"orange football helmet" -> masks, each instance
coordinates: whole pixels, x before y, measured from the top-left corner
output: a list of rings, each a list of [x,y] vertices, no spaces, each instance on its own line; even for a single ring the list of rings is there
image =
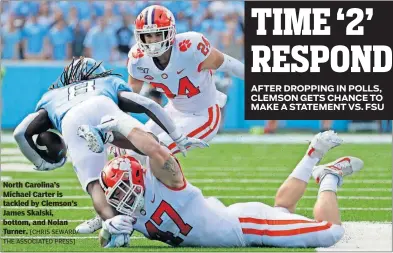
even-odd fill
[[[140,163],[134,158],[128,155],[124,155],[115,158],[108,162],[101,172],[99,180],[102,188],[104,189],[107,202],[115,208],[119,212],[130,216],[144,207],[144,188],[143,169]]]
[[[146,7],[137,17],[135,21],[135,27],[134,34],[139,48],[143,50],[147,55],[153,57],[157,57],[161,55],[165,52],[170,49],[174,41],[176,33],[175,24],[175,20],[174,16],[171,11],[166,8],[162,6],[156,5],[151,5],[153,6]],[[162,33],[163,39],[162,41],[154,43],[146,43],[143,35],[149,33]]]

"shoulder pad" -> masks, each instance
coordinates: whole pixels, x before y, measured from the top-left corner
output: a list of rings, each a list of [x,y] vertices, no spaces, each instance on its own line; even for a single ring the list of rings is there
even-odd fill
[[[128,54],[129,62],[130,60],[131,64],[136,64],[140,58],[144,57],[145,55],[143,51],[136,45],[134,45],[131,49]]]

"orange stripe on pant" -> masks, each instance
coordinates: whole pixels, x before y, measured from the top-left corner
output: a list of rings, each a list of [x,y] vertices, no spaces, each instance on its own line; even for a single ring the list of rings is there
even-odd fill
[[[290,236],[315,232],[321,231],[329,229],[332,225],[332,223],[327,223],[327,224],[319,226],[302,228],[299,228],[287,230],[271,230],[265,229],[261,230],[257,229],[242,228],[242,232],[245,234],[259,235],[262,236],[266,235],[267,236]]]
[[[258,224],[277,225],[287,225],[291,224],[308,223],[318,223],[318,221],[308,220],[274,220],[260,219],[248,217],[243,217],[245,218],[239,218],[239,221],[242,223],[253,223]]]
[[[213,106],[208,108],[208,121],[200,127],[196,129],[187,135],[189,137],[193,137],[201,132],[207,128],[212,124],[213,120]],[[217,127],[220,117],[220,110],[218,105],[215,105],[217,114],[216,117],[216,121],[213,128],[211,129],[198,139],[200,139],[204,138],[208,135]],[[176,143],[174,142],[167,147],[171,150],[175,148],[176,147]]]

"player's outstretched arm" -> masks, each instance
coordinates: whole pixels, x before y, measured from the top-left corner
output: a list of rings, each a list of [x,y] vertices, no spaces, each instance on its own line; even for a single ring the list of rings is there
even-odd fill
[[[150,168],[155,176],[163,183],[171,187],[178,188],[184,186],[183,177],[179,165],[168,149],[160,144],[152,135],[139,128],[133,128],[127,137],[135,147],[145,154],[150,158]]]
[[[216,49],[212,47],[210,55],[202,62],[200,66],[200,70],[209,69],[226,72],[232,75],[240,78],[244,80],[244,73],[245,71],[244,64],[238,60],[228,55],[223,53]]]
[[[60,167],[65,163],[65,159],[59,163],[53,164],[43,159],[46,157],[41,157],[40,152],[34,142],[32,136],[46,131],[53,126],[49,118],[46,110],[42,109],[37,112],[29,114],[17,127],[14,131],[13,135],[21,151],[25,156],[28,160],[34,164],[37,170],[51,170]]]

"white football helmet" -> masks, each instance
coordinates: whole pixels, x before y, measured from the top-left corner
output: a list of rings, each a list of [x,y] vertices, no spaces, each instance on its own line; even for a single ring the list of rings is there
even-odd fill
[[[169,49],[173,45],[176,33],[175,24],[175,20],[174,16],[171,11],[166,8],[162,6],[157,5],[153,5],[144,9],[137,17],[135,21],[135,28],[134,32],[137,43],[140,49],[144,51],[148,56],[152,57],[156,57],[160,56]],[[163,36],[163,40],[159,42],[153,43],[146,43],[144,39],[144,34],[151,33],[158,33],[161,32]]]

